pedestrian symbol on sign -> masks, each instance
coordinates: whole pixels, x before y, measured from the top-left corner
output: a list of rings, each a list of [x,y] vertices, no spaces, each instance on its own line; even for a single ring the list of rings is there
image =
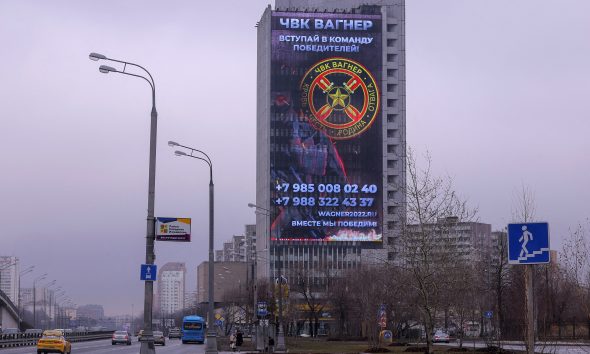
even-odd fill
[[[549,263],[550,258],[549,233],[548,223],[537,222],[539,223],[517,223],[508,225],[508,260],[510,264],[538,264]]]

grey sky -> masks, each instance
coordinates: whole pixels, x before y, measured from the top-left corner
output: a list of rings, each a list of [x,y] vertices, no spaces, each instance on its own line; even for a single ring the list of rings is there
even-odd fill
[[[143,301],[143,285],[138,279],[139,264],[144,261],[150,95],[147,83],[117,74],[102,75],[87,54],[93,51],[136,62],[148,68],[156,78],[159,119],[156,213],[161,216],[185,216],[194,218],[192,244],[157,243],[157,263],[186,260],[190,275],[188,290],[195,290],[195,267],[207,257],[207,167],[197,161],[175,157],[166,143],[169,139],[200,148],[211,154],[215,167],[217,245],[243,231],[244,224],[254,222],[254,215],[246,204],[255,200],[255,161],[256,23],[268,2],[262,1],[46,1],[4,0],[0,2],[0,95],[1,99],[0,178],[0,254],[20,256],[24,266],[36,264],[38,274],[47,271],[78,304],[102,303],[108,314],[137,311]],[[589,159],[590,75],[590,4],[586,0],[456,1],[407,0],[407,141],[419,151],[430,150],[436,172],[454,177],[456,188],[480,209],[479,219],[500,230],[509,220],[514,191],[524,183],[536,192],[538,218],[551,222],[554,249],[568,229],[590,217]]]

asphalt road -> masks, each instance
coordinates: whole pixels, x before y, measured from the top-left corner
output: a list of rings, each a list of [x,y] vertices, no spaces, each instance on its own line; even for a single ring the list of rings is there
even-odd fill
[[[112,346],[111,339],[87,342],[72,343],[72,354],[93,353],[108,354],[106,353],[121,354],[139,354],[140,345],[135,337],[131,346],[123,345],[118,345]],[[165,346],[156,345],[156,353],[169,354],[197,354],[205,352],[205,344],[182,344],[181,341],[176,339],[172,340],[167,339]],[[36,347],[32,346],[33,347],[10,348],[0,349],[0,354],[36,354]]]
[[[584,344],[569,343],[565,345],[563,344],[554,343],[540,344],[535,345],[535,353],[565,354],[590,354],[590,345]],[[500,346],[504,349],[519,351],[525,351],[525,347],[523,344],[511,343],[505,343]],[[487,345],[482,342],[464,342],[464,347],[469,349],[485,347]],[[436,343],[436,345],[450,346],[457,347],[459,342],[452,342],[448,344],[442,343]]]

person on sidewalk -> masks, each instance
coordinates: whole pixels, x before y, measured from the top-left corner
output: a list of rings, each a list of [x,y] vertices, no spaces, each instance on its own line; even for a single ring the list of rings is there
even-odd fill
[[[236,345],[239,353],[241,351],[241,347],[243,343],[243,333],[239,330],[238,329],[236,336]]]
[[[236,347],[236,335],[232,332],[229,338],[230,347],[231,351],[234,351],[235,353]]]

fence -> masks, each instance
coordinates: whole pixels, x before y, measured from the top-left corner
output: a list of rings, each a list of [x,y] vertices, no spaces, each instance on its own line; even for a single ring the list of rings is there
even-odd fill
[[[19,334],[0,334],[0,348],[32,346],[36,345],[38,340],[41,338],[41,334],[29,334],[21,333]],[[113,331],[103,331],[99,332],[77,332],[66,334],[66,339],[71,342],[80,342],[104,339],[108,339],[112,337]]]

